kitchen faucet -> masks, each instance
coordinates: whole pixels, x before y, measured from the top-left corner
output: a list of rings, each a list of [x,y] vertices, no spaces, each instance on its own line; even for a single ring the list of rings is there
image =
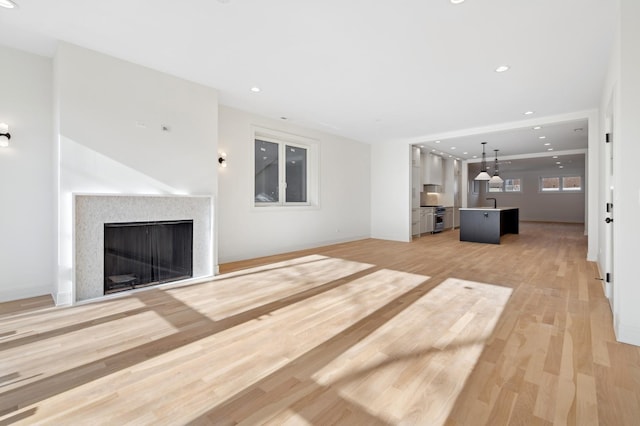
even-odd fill
[[[486,200],[493,200],[494,202],[494,209],[498,208],[497,207],[497,199],[495,198],[488,197],[490,198],[486,198]]]

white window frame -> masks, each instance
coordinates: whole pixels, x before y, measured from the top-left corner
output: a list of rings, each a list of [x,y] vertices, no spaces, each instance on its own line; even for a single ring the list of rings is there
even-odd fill
[[[522,185],[523,179],[521,178],[506,178],[504,179],[503,188],[503,192],[506,193],[521,193],[523,192]],[[505,183],[509,180],[518,180],[520,181],[520,185],[519,186],[520,188],[521,189],[508,191],[507,188],[507,184]]]
[[[262,210],[267,209],[270,211],[276,210],[280,208],[288,210],[294,208],[313,209],[318,207],[318,141],[314,139],[275,130],[258,127],[254,126],[251,144],[251,204],[254,210]],[[256,140],[260,140],[278,144],[279,194],[279,201],[275,202],[255,202],[255,148]],[[288,146],[306,149],[307,155],[307,172],[306,187],[307,202],[286,202],[286,146]]]
[[[539,183],[538,192],[548,194],[567,193],[580,193],[584,192],[584,176],[573,174],[568,175],[550,175],[540,176],[538,181]],[[564,178],[568,177],[580,177],[581,181],[581,187],[578,189],[569,188],[569,189],[564,188]],[[559,181],[559,186],[557,190],[543,190],[542,185],[542,180],[548,178],[557,178]]]

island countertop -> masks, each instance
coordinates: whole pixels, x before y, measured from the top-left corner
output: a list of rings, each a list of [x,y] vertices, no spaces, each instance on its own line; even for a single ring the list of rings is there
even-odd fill
[[[473,211],[475,210],[484,211],[502,211],[518,209],[518,207],[500,207],[496,208],[488,207],[474,207],[472,208],[460,208],[461,212],[463,210]]]

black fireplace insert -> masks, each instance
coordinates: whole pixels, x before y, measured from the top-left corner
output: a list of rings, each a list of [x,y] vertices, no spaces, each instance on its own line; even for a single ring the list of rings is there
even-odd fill
[[[104,294],[109,294],[121,291],[184,279],[193,276],[193,220],[188,220],[171,221],[108,223],[104,223]]]

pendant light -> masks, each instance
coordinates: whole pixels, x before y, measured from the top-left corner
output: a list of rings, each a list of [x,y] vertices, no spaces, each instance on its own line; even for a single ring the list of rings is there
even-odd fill
[[[498,150],[494,148],[495,154],[495,162],[494,173],[492,177],[490,178],[489,182],[490,186],[495,186],[499,187],[503,184],[503,180],[499,175],[497,154]]]
[[[482,142],[483,151],[482,152],[481,172],[476,176],[474,180],[484,181],[488,181],[492,178],[491,177],[487,172],[485,146],[488,142]]]

